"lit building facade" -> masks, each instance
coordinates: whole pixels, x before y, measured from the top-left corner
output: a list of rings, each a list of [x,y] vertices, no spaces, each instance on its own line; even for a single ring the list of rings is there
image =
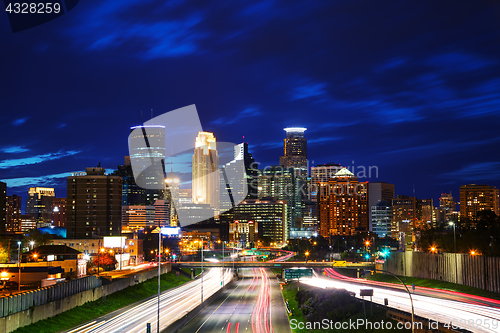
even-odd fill
[[[26,207],[26,214],[34,216],[37,221],[42,222],[51,222],[52,212],[51,210],[52,206],[52,200],[55,196],[54,188],[32,187],[28,190],[27,204]]]
[[[134,177],[134,184],[130,179],[126,184],[130,184],[128,188],[133,192],[138,190],[134,187],[138,185],[144,189],[144,202],[140,203],[146,205],[152,205],[157,200],[162,198],[165,187],[165,127],[161,125],[139,125],[130,128],[129,143],[131,167]],[[139,204],[138,202],[133,202],[133,204]]]
[[[125,233],[130,233],[147,228],[154,227],[155,223],[155,206],[122,206],[122,231]]]
[[[301,176],[306,177],[308,174],[307,147],[307,140],[304,136],[304,132],[308,129],[301,127],[291,127],[283,129],[288,133],[285,139],[283,147],[284,155],[280,157],[279,164],[287,168],[294,168]]]
[[[16,195],[6,196],[6,216],[5,231],[10,232],[17,232],[21,231],[21,230],[22,198]]]
[[[359,182],[357,177],[347,169],[343,168],[335,174],[334,178],[325,183],[320,183],[318,199],[318,204],[320,229],[320,233],[322,237],[338,236],[348,236],[368,232],[369,228],[368,221],[368,187],[367,182]]]
[[[379,201],[384,201],[389,204],[395,196],[395,188],[394,184],[391,184],[383,182],[368,182],[369,202],[369,211],[370,231],[374,231],[370,228],[374,225],[373,222],[373,218],[372,214],[373,210],[372,208],[376,206]]]
[[[416,198],[403,195],[399,195],[394,199],[392,201],[393,212],[392,231],[392,236],[395,238],[400,238],[400,233],[412,233],[415,227],[416,213]]]
[[[335,174],[342,169],[341,164],[328,163],[323,165],[319,165],[315,167],[311,167],[311,200],[315,202],[317,201],[317,194],[319,187],[318,183],[326,183],[330,179],[334,178]]]
[[[192,160],[192,197],[193,203],[200,204],[209,204],[217,213],[219,208],[219,188],[220,184],[219,175],[219,159],[217,149],[216,140],[213,133],[205,132],[199,132],[196,139],[194,152]]]
[[[460,186],[460,219],[466,221],[474,221],[478,212],[485,210],[492,210],[495,214],[499,215],[499,189],[493,186],[485,185],[468,184]]]
[[[67,203],[67,198],[53,198],[52,201],[52,205],[51,209],[52,213],[52,225],[57,227],[61,227],[65,228],[67,220],[66,219],[67,209],[66,211]]]
[[[248,223],[250,220],[258,224],[258,235],[259,239],[268,240],[272,242],[284,244],[288,239],[288,235],[287,206],[286,201],[269,197],[258,199],[248,199],[237,205],[234,209],[234,220],[243,223]]]
[[[376,206],[371,206],[371,229],[374,234],[381,238],[391,237],[392,233],[392,223],[393,215],[392,204],[392,200],[388,201],[383,200],[377,202]]]
[[[248,221],[242,221],[236,220],[229,223],[229,242],[238,246],[243,247],[254,247],[255,243],[258,239],[258,223],[252,220]]]
[[[87,168],[85,174],[69,176],[67,179],[67,238],[92,238],[96,236],[115,236],[119,235],[121,231],[122,205],[122,179],[118,176],[105,175],[105,169],[99,166]]]
[[[4,234],[6,230],[6,208],[7,188],[6,183],[2,182],[0,182],[0,234]]]

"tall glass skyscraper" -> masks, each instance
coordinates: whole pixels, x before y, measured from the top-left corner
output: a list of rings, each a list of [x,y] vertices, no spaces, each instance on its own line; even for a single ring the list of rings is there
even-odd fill
[[[199,132],[195,142],[195,147],[192,162],[192,193],[193,203],[200,204],[208,204],[217,211],[219,210],[219,189],[220,183],[219,176],[219,158],[217,150],[216,140],[213,133],[205,132]]]
[[[307,140],[304,135],[306,128],[300,127],[290,127],[283,129],[287,132],[287,136],[284,140],[284,156],[280,156],[280,164],[286,168],[292,167],[296,170],[298,170],[301,176],[306,177],[308,173],[307,162]]]
[[[129,137],[130,159],[136,185],[145,188],[145,205],[152,205],[155,201],[162,198],[162,194],[165,187],[165,126],[159,125],[142,125],[131,127],[131,132]]]

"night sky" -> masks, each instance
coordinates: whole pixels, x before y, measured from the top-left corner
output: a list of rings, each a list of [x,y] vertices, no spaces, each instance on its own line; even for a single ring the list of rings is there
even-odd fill
[[[496,1],[372,1],[245,1],[210,1],[85,0],[60,18],[29,30],[12,34],[6,13],[0,15],[0,179],[9,183],[8,194],[26,195],[29,186],[56,187],[56,197],[66,197],[66,174],[101,162],[106,169],[116,169],[128,153],[127,140],[130,126],[140,124],[142,110],[147,121],[153,108],[154,116],[195,103],[204,130],[214,132],[218,141],[239,143],[245,138],[253,155],[262,166],[278,164],[287,125],[307,127],[308,155],[312,165],[333,162],[348,166],[377,166],[380,173],[369,181],[383,181],[396,184],[396,193],[437,199],[441,192],[452,191],[458,201],[459,185],[477,183],[500,186],[500,3]]]

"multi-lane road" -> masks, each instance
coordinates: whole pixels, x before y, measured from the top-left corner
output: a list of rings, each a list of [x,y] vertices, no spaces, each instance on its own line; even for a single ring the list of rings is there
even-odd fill
[[[474,332],[500,332],[500,307],[492,305],[485,305],[478,302],[467,302],[426,296],[419,294],[412,294],[414,310],[416,315],[438,322],[452,325],[455,327]],[[373,302],[380,304],[384,304],[384,299],[387,298],[390,307],[407,312],[411,312],[411,305],[409,296],[406,291],[390,289],[373,284],[368,287],[374,290]],[[356,293],[356,295],[360,295],[360,289],[365,289],[369,286],[353,279],[344,279],[334,275],[330,278],[316,275],[310,279],[301,279],[301,283],[308,284],[315,287],[330,288],[341,288]]]
[[[157,332],[157,313],[158,301],[156,297],[153,297],[137,305],[125,308],[111,313],[79,327],[67,332],[76,333],[85,333],[110,332],[131,333],[146,332],[147,323],[151,323],[152,332]],[[201,304],[201,279],[196,279],[172,290],[167,291],[161,294],[160,307],[160,332],[164,331],[168,326],[188,313]],[[221,288],[222,276],[222,269],[211,269],[204,274],[203,289],[203,295],[205,300],[207,299]],[[227,284],[232,278],[232,272],[227,268],[224,275],[224,280]]]
[[[181,329],[180,333],[206,333],[210,332],[225,333],[245,333],[249,332],[260,333],[291,333],[286,311],[284,305],[279,283],[271,272],[263,268],[241,268],[239,272],[240,279],[224,292],[199,314]]]

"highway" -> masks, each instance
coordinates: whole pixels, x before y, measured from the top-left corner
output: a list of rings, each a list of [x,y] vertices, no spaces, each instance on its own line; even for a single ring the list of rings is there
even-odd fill
[[[279,284],[273,274],[265,268],[243,268],[239,270],[240,280],[232,285],[212,303],[180,330],[180,333],[202,333],[206,332],[239,333],[251,332],[256,333],[291,333],[287,315],[284,305]]]
[[[498,308],[500,308],[500,300],[494,299],[447,290],[436,288],[422,287],[416,286],[415,291],[412,291],[413,294],[433,297],[457,301],[473,304],[488,306]],[[376,286],[393,289],[394,290],[400,290],[406,292],[405,287],[394,278],[395,283],[388,283],[348,277],[341,274],[330,268],[324,270],[327,276],[334,279],[358,283],[362,283],[368,286]],[[411,290],[411,285],[407,287]]]
[[[439,298],[415,294],[412,295],[415,312],[416,315],[443,323],[450,323],[456,327],[473,332],[500,332],[499,317],[500,319],[500,309],[496,307]],[[393,290],[384,288],[380,286],[372,285],[369,287],[374,290],[373,302],[380,304],[384,304],[384,299],[387,298],[390,307],[411,313],[411,304],[408,294],[399,290]],[[316,275],[312,279],[301,278],[301,283],[307,284],[315,287],[326,288],[341,288],[355,293],[359,298],[360,289],[366,289],[368,285],[350,280],[334,279]]]
[[[96,320],[69,331],[67,333],[114,332],[127,333],[146,332],[146,323],[151,323],[152,332],[157,332],[157,297],[153,297],[137,305],[113,312]],[[189,312],[201,303],[201,279],[196,279],[172,290],[166,291],[161,294],[160,313],[160,333],[169,325]],[[204,299],[208,299],[212,295],[221,288],[222,274],[222,269],[210,269],[205,274],[203,284],[203,291]],[[225,283],[229,283],[232,278],[232,274],[231,270],[227,269],[224,275]]]

